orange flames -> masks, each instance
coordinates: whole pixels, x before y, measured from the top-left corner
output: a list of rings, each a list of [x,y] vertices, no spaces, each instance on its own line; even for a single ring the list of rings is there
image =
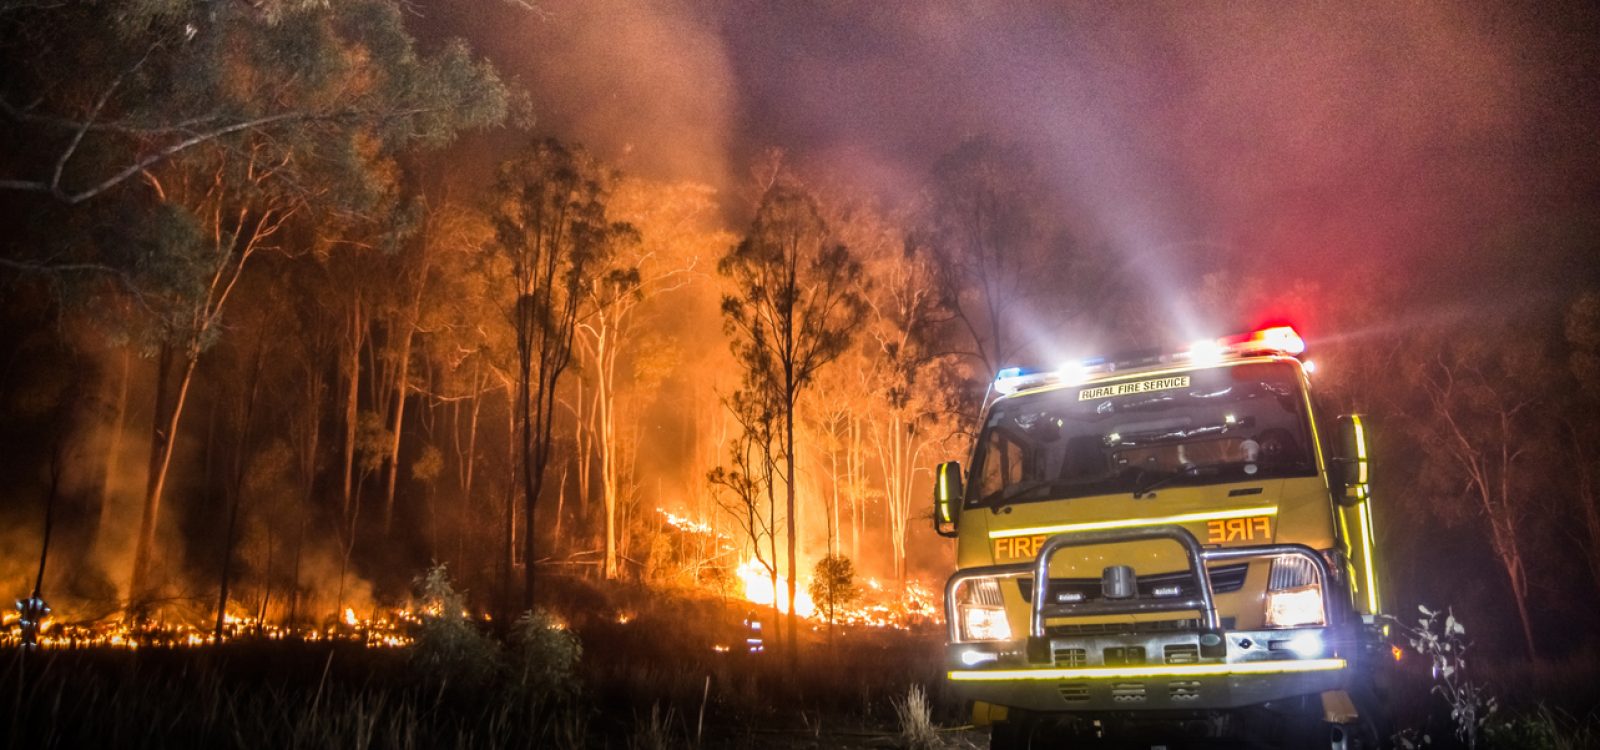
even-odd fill
[[[295,627],[264,623],[252,616],[228,614],[224,617],[223,641],[252,638],[276,641],[284,640],[352,642],[375,648],[408,646],[414,641],[410,631],[421,621],[411,611],[403,609],[375,614],[371,619],[359,619],[352,608],[347,608],[338,623],[320,627],[309,625]],[[217,643],[213,627],[189,624],[151,623],[136,625],[113,621],[84,623],[66,622],[52,617],[42,620],[35,642],[40,648],[86,648],[105,647],[129,649],[148,647],[165,648],[206,646]],[[22,633],[15,616],[0,617],[0,647],[16,647],[22,644]]]
[[[858,595],[851,603],[839,607],[834,614],[835,623],[849,626],[903,629],[939,621],[940,611],[939,602],[928,586],[919,581],[908,581],[902,589],[890,590],[874,578],[857,580]],[[744,600],[763,607],[771,607],[775,601],[780,612],[788,613],[787,578],[780,574],[775,581],[764,564],[753,557],[746,557],[732,572],[738,583],[737,591]],[[718,540],[720,549],[731,555],[736,552],[732,537],[718,530],[714,524],[661,508],[656,508],[665,524],[685,535]],[[819,625],[827,619],[809,593],[807,579],[797,585],[795,607],[797,614]]]
[[[778,590],[774,591],[773,580],[766,568],[758,560],[750,559],[738,566],[736,573],[741,582],[744,598],[750,602],[764,606],[771,606],[776,599],[780,612],[788,614],[787,578],[781,575],[776,578]],[[795,610],[801,617],[813,617],[816,612],[815,604],[810,595],[803,586],[796,591]]]

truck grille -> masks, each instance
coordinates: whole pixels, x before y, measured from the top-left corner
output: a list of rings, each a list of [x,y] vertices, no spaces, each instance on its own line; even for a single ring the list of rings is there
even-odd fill
[[[1168,683],[1169,693],[1169,698],[1176,702],[1197,700],[1200,696],[1200,681],[1173,681]]]
[[[1087,650],[1083,648],[1056,648],[1054,652],[1054,662],[1057,667],[1081,667],[1087,665]]]
[[[1144,683],[1113,683],[1111,687],[1111,697],[1114,702],[1142,702],[1146,700],[1146,687]]]
[[[1047,626],[1046,633],[1050,636],[1082,636],[1139,633],[1157,633],[1191,631],[1200,629],[1200,621],[1194,618],[1148,621],[1125,623],[1060,624]],[[1222,617],[1220,624],[1223,629],[1234,629],[1236,620],[1232,617]]]
[[[1189,571],[1138,576],[1137,589],[1139,598],[1190,598],[1199,596],[1192,575]],[[1102,598],[1100,578],[1066,578],[1050,580],[1049,593],[1054,603],[1060,604],[1098,600]],[[1212,567],[1209,571],[1213,592],[1218,594],[1236,591],[1243,587],[1250,563],[1232,565]],[[1032,592],[1032,578],[1019,578],[1018,582],[1023,600],[1031,603]],[[1278,571],[1275,564],[1274,575]]]
[[[1063,683],[1058,686],[1058,690],[1063,700],[1070,703],[1087,701],[1090,697],[1088,684],[1084,683]]]
[[[1104,649],[1102,654],[1103,662],[1106,666],[1124,666],[1141,665],[1146,663],[1146,649],[1142,646],[1129,646],[1127,647],[1108,647]]]
[[[1169,664],[1188,664],[1197,663],[1199,659],[1199,649],[1197,644],[1169,644],[1164,647],[1164,663]]]

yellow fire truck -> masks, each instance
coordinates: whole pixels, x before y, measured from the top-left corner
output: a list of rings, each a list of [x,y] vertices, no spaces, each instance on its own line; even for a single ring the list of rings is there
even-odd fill
[[[1058,738],[1170,746],[1186,741],[1343,748],[1375,746],[1380,732],[1371,681],[1388,652],[1374,619],[1381,609],[1368,478],[1367,430],[1358,414],[1329,419],[1313,396],[1304,342],[1292,327],[1279,326],[1190,345],[1178,351],[1089,360],[1047,370],[1006,369],[997,374],[967,474],[956,461],[939,465],[936,475],[934,518],[940,534],[957,538],[957,570],[944,588],[949,634],[946,670],[950,688],[972,705],[975,724],[991,726],[992,747],[1047,747]]]

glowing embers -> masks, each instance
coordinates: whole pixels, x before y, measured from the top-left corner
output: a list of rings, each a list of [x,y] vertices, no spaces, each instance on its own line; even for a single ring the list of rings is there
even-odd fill
[[[414,641],[412,633],[422,620],[408,608],[375,612],[366,620],[356,616],[353,609],[347,609],[339,618],[329,618],[323,626],[307,623],[294,626],[264,622],[252,615],[226,614],[221,631],[223,641],[250,640],[354,643],[373,648],[400,647],[409,645]],[[214,623],[197,624],[164,622],[152,622],[134,625],[120,621],[83,622],[64,622],[49,617],[41,622],[36,643],[41,648],[182,648],[208,646],[217,643]],[[0,621],[0,648],[21,645],[21,631],[14,616]]]

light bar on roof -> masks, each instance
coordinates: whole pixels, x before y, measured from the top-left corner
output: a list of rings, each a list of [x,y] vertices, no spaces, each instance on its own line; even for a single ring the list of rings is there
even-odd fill
[[[1004,395],[1009,395],[1024,390],[1050,385],[1074,385],[1082,382],[1090,375],[1104,367],[1106,363],[1103,358],[1095,358],[1078,362],[1066,363],[1054,369],[1044,370],[1029,370],[1019,367],[1002,368],[997,374],[993,386],[996,391]]]
[[[1186,362],[1192,365],[1217,364],[1229,358],[1268,353],[1298,356],[1305,352],[1306,346],[1301,336],[1291,326],[1274,326],[1232,336],[1196,341],[1183,351],[1160,355],[1159,362]],[[1100,373],[1117,371],[1119,367],[1127,367],[1129,363],[1117,363],[1102,356],[1062,365],[1054,369],[1030,370],[1019,367],[1008,367],[997,372],[993,385],[994,390],[1003,395],[1009,395],[1025,390],[1052,385],[1077,385]],[[1313,369],[1308,361],[1307,370]]]
[[[1046,385],[1056,384],[1062,382],[1062,373],[1058,370],[1028,371],[1018,367],[1002,369],[997,375],[994,384],[994,389],[1001,394],[1008,395],[1021,391]]]
[[[1303,338],[1291,327],[1287,326],[1278,326],[1255,331],[1251,334],[1248,343],[1266,350],[1276,351],[1292,355],[1298,355],[1305,352],[1306,348]]]
[[[1223,358],[1269,353],[1299,356],[1307,350],[1303,339],[1291,326],[1274,326],[1232,336],[1198,341],[1193,344],[1183,353],[1191,362],[1204,363],[1220,362]]]

